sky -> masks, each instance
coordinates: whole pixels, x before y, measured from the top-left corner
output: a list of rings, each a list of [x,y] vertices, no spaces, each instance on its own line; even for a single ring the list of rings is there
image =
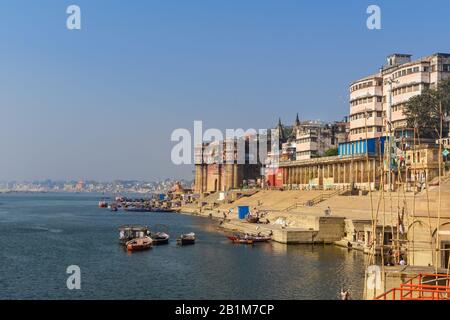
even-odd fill
[[[0,181],[52,179],[94,179],[104,181],[119,179],[153,180],[167,178],[192,178],[193,167],[188,165],[175,166],[171,160],[171,133],[179,127],[193,131],[193,120],[202,120],[204,128],[272,128],[281,116],[283,123],[292,124],[297,112],[302,119],[339,120],[348,115],[348,85],[354,80],[375,73],[391,53],[408,53],[417,58],[439,52],[450,52],[448,37],[450,4],[449,0],[409,1],[349,0],[345,1],[255,0],[198,1],[194,0],[127,1],[111,0],[60,0],[46,1],[2,0],[0,4]],[[66,8],[73,3],[81,7],[81,30],[67,30],[66,25]],[[381,30],[369,30],[366,25],[367,7],[376,3],[381,9]]]

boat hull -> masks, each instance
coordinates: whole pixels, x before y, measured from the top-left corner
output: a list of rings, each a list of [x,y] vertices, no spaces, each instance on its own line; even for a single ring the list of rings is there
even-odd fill
[[[169,239],[153,239],[153,245],[162,245],[167,244],[169,243]]]
[[[177,239],[177,244],[182,245],[191,245],[195,244],[195,239]]]
[[[145,238],[136,238],[127,242],[125,246],[128,251],[140,251],[147,250],[151,248],[152,248],[152,243],[153,243],[152,239],[148,237],[143,237]]]
[[[152,245],[153,244],[145,244],[143,245],[127,245],[127,250],[130,251],[142,251],[146,250],[151,249]]]

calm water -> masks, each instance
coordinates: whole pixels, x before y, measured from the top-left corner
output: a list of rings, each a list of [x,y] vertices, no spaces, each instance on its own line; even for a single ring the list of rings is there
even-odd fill
[[[341,286],[349,287],[354,298],[362,297],[363,271],[363,257],[361,253],[331,246],[315,246],[305,245],[289,246],[273,243],[244,246],[231,244],[209,219],[176,214],[160,213],[135,213],[113,212],[95,207],[100,197],[95,195],[55,194],[0,194],[0,299],[235,299],[336,299]],[[131,223],[145,224],[151,227],[157,224],[166,224],[173,239],[181,233],[195,231],[199,240],[194,246],[178,247],[175,241],[166,246],[156,247],[148,251],[129,254],[118,244],[118,226]],[[80,265],[82,276],[81,290],[68,290],[66,286],[66,268],[70,265]]]

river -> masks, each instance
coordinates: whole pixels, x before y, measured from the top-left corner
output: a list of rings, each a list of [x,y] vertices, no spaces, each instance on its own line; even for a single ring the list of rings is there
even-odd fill
[[[364,271],[364,258],[362,253],[328,245],[286,245],[275,243],[264,243],[251,246],[231,244],[218,229],[215,222],[206,218],[173,213],[138,213],[114,212],[96,207],[100,196],[92,194],[0,194],[0,299],[7,299],[333,299],[337,299],[342,286],[350,289],[353,299],[362,298]],[[166,225],[172,238],[169,245],[155,247],[145,252],[127,253],[118,243],[118,227],[124,224],[143,224],[153,228],[157,225]],[[69,275],[65,272],[69,265],[78,265],[81,271],[81,290],[69,290],[65,284]],[[177,247],[175,239],[180,233],[196,232],[198,242],[192,246]]]

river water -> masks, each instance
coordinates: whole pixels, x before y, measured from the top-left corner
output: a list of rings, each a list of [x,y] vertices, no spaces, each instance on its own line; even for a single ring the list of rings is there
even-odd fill
[[[353,299],[362,298],[364,271],[364,258],[362,253],[333,246],[311,245],[284,245],[276,243],[255,244],[254,246],[234,245],[227,240],[222,232],[217,230],[215,222],[205,218],[172,213],[138,213],[114,212],[96,207],[100,195],[84,194],[0,194],[0,299],[327,299],[337,299],[342,286],[350,289]],[[166,225],[172,238],[169,245],[155,247],[148,251],[129,254],[118,244],[118,227],[124,224],[145,224],[151,228],[159,224]],[[69,265],[78,265],[81,270],[81,290],[69,290],[65,284],[69,275],[65,272]],[[194,246],[178,247],[175,239],[180,233],[196,232],[198,241]]]

